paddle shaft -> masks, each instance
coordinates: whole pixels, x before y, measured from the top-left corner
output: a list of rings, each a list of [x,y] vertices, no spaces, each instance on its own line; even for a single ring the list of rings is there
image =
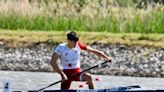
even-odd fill
[[[79,73],[83,73],[90,70],[98,67],[107,63],[108,62],[112,62],[110,61],[106,61],[104,62],[94,66],[82,71],[82,72]],[[63,81],[61,80],[58,81],[47,86],[38,90],[39,91],[35,91],[37,92],[41,91],[49,87],[59,83]],[[75,73],[74,75],[76,75]]]
[[[106,61],[104,62],[94,66],[82,71],[81,73],[83,73],[90,70],[98,67],[107,63],[108,62],[110,61]]]
[[[63,81],[61,80],[58,81],[47,86],[36,91],[37,92],[39,92],[49,87],[59,83]]]

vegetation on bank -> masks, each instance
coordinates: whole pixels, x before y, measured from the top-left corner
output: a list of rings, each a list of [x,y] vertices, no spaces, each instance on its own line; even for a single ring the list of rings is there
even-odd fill
[[[80,41],[84,42],[88,44],[98,43],[113,44],[126,44],[130,46],[134,46],[139,45],[144,46],[157,47],[164,48],[164,34],[149,34],[131,33],[118,33],[100,32],[79,32],[78,30],[78,33],[80,37]],[[0,30],[0,43],[1,41],[5,43],[5,46],[10,47],[20,47],[33,46],[34,44],[41,43],[53,44],[58,44],[62,42],[66,42],[66,37],[67,31],[58,32],[56,31],[46,31],[48,32],[43,31],[39,31],[33,30],[34,31],[20,30]]]
[[[31,45],[35,43],[44,42],[51,44],[63,42],[66,40],[65,36],[68,30],[72,30],[76,31],[80,34],[81,40],[89,44],[96,43],[116,44],[139,45],[159,47],[164,47],[164,7],[162,4],[158,4],[150,5],[146,4],[146,8],[136,8],[134,1],[140,1],[138,0],[0,0],[0,41],[6,42],[5,46],[6,45],[12,47],[27,46]]]
[[[91,32],[101,32],[124,33],[164,33],[164,7],[163,5],[159,5],[151,6],[146,9],[140,9],[133,7],[135,6],[132,2],[132,0],[58,0],[52,1],[54,0],[49,0],[49,2],[46,2],[46,0],[34,0],[23,0],[21,1],[7,0],[5,1],[1,1],[0,6],[0,28],[3,29],[17,30],[21,29],[32,30],[43,30],[48,31],[55,30],[60,31],[71,30]],[[119,1],[119,3],[115,3],[115,1]]]
[[[61,31],[70,30],[84,31],[91,32],[102,32],[125,33],[164,33],[164,12],[153,12],[148,15],[144,16],[136,15],[131,19],[126,19],[125,16],[121,16],[121,15],[117,18],[118,17],[113,14],[108,16],[104,18],[89,18],[84,16],[76,17],[66,17],[68,18],[62,17],[52,17],[39,15],[30,17],[26,16],[22,16],[15,13],[8,14],[0,14],[0,18],[2,25],[0,25],[0,28],[5,29],[10,29],[15,30],[19,29],[34,30],[43,30],[48,31],[53,30],[57,30]]]

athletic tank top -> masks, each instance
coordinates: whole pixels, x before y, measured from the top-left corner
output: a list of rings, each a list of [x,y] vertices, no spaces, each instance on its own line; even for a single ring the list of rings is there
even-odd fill
[[[75,47],[71,49],[67,46],[67,43],[63,43],[58,45],[54,50],[55,53],[59,55],[60,60],[63,67],[63,69],[73,69],[80,68],[80,54],[81,50],[86,50],[87,45],[83,43],[79,42],[77,42]]]

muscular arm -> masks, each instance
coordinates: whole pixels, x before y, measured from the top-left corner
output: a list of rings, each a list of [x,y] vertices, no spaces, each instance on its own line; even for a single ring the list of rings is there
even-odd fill
[[[57,60],[59,57],[55,52],[52,56],[50,63],[51,67],[52,65],[53,70],[57,72],[61,75],[63,74],[63,71],[61,71],[57,63]]]
[[[64,81],[68,79],[67,77],[62,70],[61,71],[57,63],[57,59],[59,58],[59,55],[55,54],[57,53],[54,53],[50,62],[51,65],[54,71],[58,72],[61,76],[62,77],[62,81]]]
[[[93,53],[98,56],[101,57],[102,57],[110,61],[113,59],[109,57],[103,53],[103,52],[96,49],[91,48],[93,47],[87,46],[86,49],[87,51]]]

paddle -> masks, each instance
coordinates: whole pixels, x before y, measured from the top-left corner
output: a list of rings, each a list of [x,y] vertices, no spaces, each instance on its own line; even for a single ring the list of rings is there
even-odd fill
[[[102,63],[101,63],[87,69],[82,71],[81,73],[83,73],[92,69],[96,68],[105,64],[108,62],[112,62],[110,61],[106,61]],[[53,83],[47,86],[40,89],[34,92],[39,92],[49,87],[59,83],[63,81],[61,80],[58,81]],[[76,75],[76,74],[75,73],[75,75]]]

